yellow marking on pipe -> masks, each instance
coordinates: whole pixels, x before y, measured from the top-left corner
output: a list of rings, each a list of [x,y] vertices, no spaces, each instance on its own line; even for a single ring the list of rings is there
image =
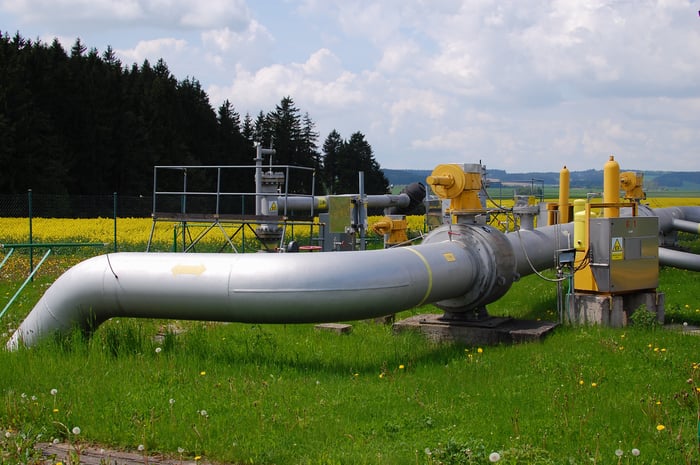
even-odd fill
[[[198,265],[177,265],[173,266],[172,271],[173,275],[201,275],[206,269],[205,265],[200,264]]]
[[[452,262],[456,261],[456,259],[453,253],[449,252],[447,252],[443,254],[443,256],[447,262]]]
[[[424,304],[430,295],[432,290],[433,282],[433,274],[430,265],[425,257],[418,251],[414,248],[408,247],[404,250],[409,250],[414,253],[418,256],[425,266],[428,274],[428,286],[426,292],[424,296],[421,300],[416,306],[420,306]]]

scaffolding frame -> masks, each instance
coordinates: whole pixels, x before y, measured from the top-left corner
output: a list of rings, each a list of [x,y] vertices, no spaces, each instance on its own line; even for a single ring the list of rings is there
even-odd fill
[[[285,199],[284,208],[280,215],[246,214],[246,200],[253,199],[256,205],[263,197],[276,195],[272,193],[228,191],[222,185],[222,179],[225,174],[229,174],[240,183],[241,173],[254,171],[256,166],[244,165],[154,165],[153,180],[153,203],[151,216],[153,221],[147,244],[146,251],[151,251],[157,224],[163,222],[174,223],[173,234],[173,251],[192,252],[201,241],[213,231],[220,231],[223,237],[223,244],[219,250],[221,252],[228,248],[237,253],[245,250],[246,238],[246,230],[250,231],[257,242],[267,251],[275,251],[284,250],[288,226],[293,238],[295,225],[310,226],[310,240],[313,240],[314,228],[318,227],[320,232],[324,225],[316,221],[313,206],[315,186],[315,172],[314,168],[286,165],[268,165],[264,168],[270,172],[276,170],[284,173],[284,190],[275,194]],[[310,210],[309,215],[302,220],[289,218],[286,199],[290,196],[309,198]],[[254,226],[262,224],[275,225],[282,228],[281,240],[274,249],[259,235]],[[311,193],[290,193],[288,188],[290,175],[296,173],[311,176]],[[188,176],[194,173],[202,173],[215,179],[215,186],[204,189],[193,189],[188,183]],[[181,184],[177,186],[163,186],[166,173],[181,172]],[[226,211],[224,204],[233,199],[240,199],[240,208],[235,212]],[[240,233],[242,237],[243,250],[239,251],[233,241]],[[196,199],[213,200],[213,205],[196,205]],[[177,200],[178,208],[172,208],[173,199]]]

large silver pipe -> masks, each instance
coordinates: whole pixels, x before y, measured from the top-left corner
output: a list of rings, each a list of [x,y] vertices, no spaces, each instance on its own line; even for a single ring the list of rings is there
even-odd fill
[[[9,349],[32,344],[51,333],[71,331],[75,326],[88,331],[113,316],[265,323],[331,322],[375,317],[432,302],[451,315],[481,308],[501,297],[518,277],[554,266],[556,249],[570,248],[573,224],[558,225],[506,234],[488,226],[468,225],[445,225],[431,232],[421,245],[372,251],[325,254],[250,254],[120,253],[94,257],[71,268],[50,287],[8,342]],[[689,269],[697,269],[697,259],[660,251],[660,264],[666,259]]]
[[[55,332],[64,333],[75,328],[90,330],[112,317],[136,317],[262,323],[330,322],[375,317],[433,302],[445,301],[450,308],[484,304],[494,295],[502,295],[510,286],[515,276],[512,256],[507,253],[498,265],[478,250],[491,250],[488,244],[478,246],[484,239],[484,231],[456,226],[437,229],[431,241],[417,246],[372,251],[323,254],[198,254],[176,253],[116,253],[91,258],[69,269],[49,288],[7,343],[8,349],[15,349],[22,344],[30,346],[40,339]],[[492,230],[488,236],[503,237],[502,233]],[[458,235],[448,235],[445,228],[457,231]],[[458,305],[450,299],[459,299]]]
[[[556,250],[573,248],[573,222],[564,224],[543,227],[532,230],[520,230],[506,234],[515,255],[517,266],[517,273],[522,276],[554,267],[556,262]]]

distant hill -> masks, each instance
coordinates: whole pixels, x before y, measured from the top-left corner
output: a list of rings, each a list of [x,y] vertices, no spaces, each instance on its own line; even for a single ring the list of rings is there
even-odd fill
[[[700,171],[688,172],[643,171],[645,190],[661,190],[665,189],[682,190],[700,190]],[[520,183],[536,181],[547,186],[559,186],[559,172],[543,172],[509,173],[504,170],[493,169],[487,169],[487,178],[494,183],[498,182],[509,183]],[[391,184],[396,186],[409,184],[415,182],[421,182],[425,184],[426,177],[430,175],[433,170],[414,170],[384,169],[383,172]],[[603,182],[603,171],[591,169],[583,171],[571,171],[570,176],[570,187],[575,188],[602,188]]]

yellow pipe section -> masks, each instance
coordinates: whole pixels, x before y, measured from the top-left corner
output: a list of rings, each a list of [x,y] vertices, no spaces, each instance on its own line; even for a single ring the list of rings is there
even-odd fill
[[[569,202],[570,180],[570,172],[566,166],[560,171],[559,194],[559,223],[564,224],[569,222]]]
[[[611,155],[608,162],[604,165],[604,179],[603,202],[607,204],[619,203],[620,181],[620,165],[615,161],[614,156]],[[606,207],[604,210],[604,217],[609,218],[619,217],[619,207]]]

